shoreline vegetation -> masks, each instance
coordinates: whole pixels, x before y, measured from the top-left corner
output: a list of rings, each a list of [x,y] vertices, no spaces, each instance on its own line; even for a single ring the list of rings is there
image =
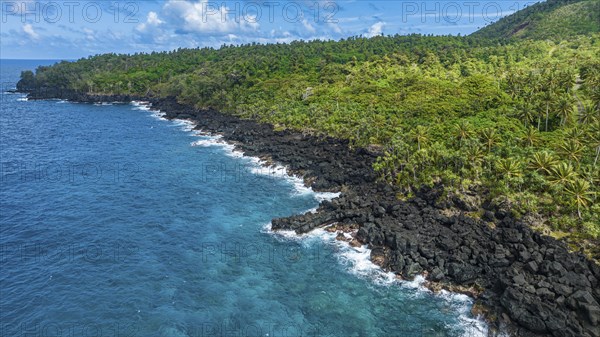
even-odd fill
[[[229,114],[272,124],[279,130],[285,129],[348,140],[351,147],[375,149],[379,157],[373,164],[378,180],[399,188],[399,198],[410,199],[423,186],[444,185],[444,198],[462,203],[471,216],[485,218],[482,206],[487,203],[502,204],[516,216],[523,218],[540,232],[567,241],[574,251],[583,248],[589,258],[600,259],[600,63],[595,56],[600,55],[600,32],[563,41],[507,41],[465,37],[401,36],[366,38],[356,37],[341,41],[318,41],[268,45],[224,46],[220,49],[182,49],[174,52],[130,55],[106,54],[54,65],[24,72],[17,88],[41,97],[121,95],[162,98],[175,96],[178,102],[201,109],[213,109]]]
[[[507,204],[515,216],[526,217],[541,232],[569,242],[574,250],[584,249],[590,257],[599,260],[600,216],[600,63],[600,0],[547,0],[527,7],[467,36],[382,35],[371,38],[356,36],[338,41],[294,41],[288,44],[269,44],[223,45],[219,49],[201,48],[128,55],[103,54],[23,72],[16,89],[36,93],[41,97],[67,95],[128,95],[146,97],[176,97],[178,102],[202,109],[211,108],[225,113],[269,123],[280,129],[286,128],[312,134],[325,135],[347,140],[355,147],[378,147],[380,154],[374,166],[380,180],[401,188],[401,198],[409,198],[422,186],[443,185],[449,199],[460,198],[478,216],[476,209],[485,203]]]
[[[338,41],[297,41],[286,44],[227,46],[130,55],[104,54],[23,72],[16,89],[35,99],[57,98],[85,102],[145,100],[166,114],[166,119],[191,119],[204,131],[220,134],[246,154],[287,166],[316,191],[342,192],[339,198],[322,202],[317,212],[273,220],[272,229],[306,233],[315,228],[334,225],[341,232],[356,232],[349,244],[367,244],[372,250],[371,259],[383,268],[409,279],[424,273],[430,282],[477,296],[475,308],[497,326],[508,325],[517,336],[600,336],[600,128],[600,29],[597,24],[599,0],[551,0],[531,6],[469,36],[402,36],[352,37]]]

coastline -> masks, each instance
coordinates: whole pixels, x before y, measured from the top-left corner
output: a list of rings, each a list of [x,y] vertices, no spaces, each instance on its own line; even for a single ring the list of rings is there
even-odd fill
[[[348,272],[356,277],[365,279],[379,286],[386,287],[392,286],[414,292],[414,296],[435,296],[437,300],[449,303],[460,304],[456,309],[460,328],[465,329],[463,336],[476,337],[491,336],[487,321],[481,313],[473,311],[474,299],[473,293],[456,288],[452,289],[443,285],[430,282],[425,279],[425,275],[418,275],[412,280],[403,279],[393,272],[385,270],[370,258],[372,250],[365,244],[360,243],[356,240],[357,226],[337,226],[336,223],[299,234],[292,230],[273,230],[271,221],[262,227],[261,232],[275,237],[282,242],[301,242],[308,245],[316,241],[335,248],[337,260]],[[279,165],[269,157],[255,157],[249,156],[237,149],[233,143],[224,141],[221,134],[215,134],[196,129],[196,121],[189,119],[167,119],[164,112],[159,109],[152,108],[152,103],[145,101],[132,101],[137,110],[156,112],[152,116],[165,121],[176,121],[185,132],[191,132],[196,136],[205,138],[191,143],[192,146],[200,146],[205,147],[216,146],[221,147],[226,155],[236,158],[243,158],[258,167],[250,170],[253,174],[269,176],[278,179],[285,179],[293,184],[297,193],[311,193],[319,203],[338,198],[342,192],[316,192],[304,181],[302,177],[288,171],[287,167]],[[301,215],[316,212],[319,206],[296,214]],[[499,336],[506,336],[503,332]]]
[[[287,130],[277,131],[272,126],[238,118],[211,110],[199,110],[179,104],[173,99],[158,99],[122,96],[88,96],[84,97],[61,97],[76,101],[89,102],[145,100],[151,102],[153,107],[165,113],[167,119],[191,120],[197,125],[194,129],[218,135],[246,155],[260,158],[268,164],[276,163],[290,168],[289,173],[302,177],[307,186],[318,192],[343,192],[338,199],[324,200],[316,211],[281,219],[273,219],[273,230],[291,230],[300,235],[329,225],[354,226],[357,243],[370,246],[370,259],[383,269],[410,279],[426,273],[433,289],[448,289],[459,292],[469,288],[477,289],[469,294],[478,296],[475,304],[491,323],[490,327],[506,326],[513,335],[524,336],[549,335],[548,329],[555,336],[600,336],[600,329],[598,325],[600,290],[600,268],[580,254],[569,253],[563,243],[536,233],[502,209],[490,207],[487,222],[473,219],[465,215],[458,205],[437,202],[443,187],[420,190],[414,199],[407,201],[396,200],[396,190],[387,185],[376,183],[372,164],[378,154],[365,149],[350,149],[346,141],[307,135]]]

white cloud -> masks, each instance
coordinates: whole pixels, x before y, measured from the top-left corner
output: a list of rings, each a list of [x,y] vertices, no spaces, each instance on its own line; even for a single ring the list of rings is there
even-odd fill
[[[195,2],[176,0],[169,0],[163,7],[163,13],[170,18],[170,22],[175,29],[187,33],[192,33],[200,35],[214,35],[226,36],[233,33],[258,31],[259,25],[255,17],[251,16],[245,17],[240,13],[230,9],[222,4],[219,7],[218,3],[205,0]]]
[[[148,13],[147,22],[149,24],[154,25],[158,25],[163,23],[163,21],[158,18],[158,14],[155,12],[151,11]]]
[[[312,34],[316,32],[316,28],[306,19],[304,19],[303,18],[302,23],[304,27],[308,32]]]
[[[145,23],[142,23],[137,26],[136,29],[141,32],[145,31],[150,28],[152,27],[156,27],[164,23],[164,21],[160,20],[157,13],[153,11],[150,11],[147,16],[147,19]]]
[[[327,24],[332,31],[338,34],[340,34],[342,33],[342,29],[340,27],[338,23],[329,22],[328,24]]]
[[[90,41],[94,41],[96,40],[96,36],[95,38],[96,33],[94,30],[87,28],[83,28],[83,32],[84,32],[86,36],[85,38]]]
[[[369,28],[367,33],[366,34],[367,37],[373,37],[382,34],[385,24],[386,23],[381,21],[374,24]]]
[[[39,34],[36,32],[31,24],[26,24],[23,26],[23,30],[27,35],[29,37],[32,39],[36,40],[40,38]]]

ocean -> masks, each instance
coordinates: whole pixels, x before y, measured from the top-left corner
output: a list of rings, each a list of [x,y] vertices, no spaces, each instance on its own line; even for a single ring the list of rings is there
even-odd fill
[[[263,168],[257,159],[245,157],[216,137],[195,132],[190,122],[166,120],[142,103],[77,104],[58,100],[28,101],[23,94],[12,93],[21,71],[55,62],[2,60],[0,66],[2,87],[0,106],[0,336],[341,336],[487,336],[487,325],[470,315],[472,301],[464,295],[446,293],[434,294],[422,286],[423,278],[402,282],[370,263],[368,248],[354,248],[335,240],[335,235],[320,229],[304,236],[270,232],[270,219],[314,210],[323,199],[335,197],[332,193],[316,193],[303,186],[300,179],[287,176],[283,168]]]

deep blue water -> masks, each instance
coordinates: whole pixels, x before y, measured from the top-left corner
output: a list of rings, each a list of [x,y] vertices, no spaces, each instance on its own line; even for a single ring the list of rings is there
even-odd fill
[[[0,160],[0,213],[0,319],[2,336],[386,336],[472,336],[484,334],[485,327],[469,315],[471,303],[465,296],[430,294],[415,283],[399,283],[367,262],[367,249],[353,250],[335,241],[332,235],[319,231],[304,237],[271,234],[267,226],[271,218],[304,212],[317,206],[320,196],[300,187],[292,180],[261,170],[249,159],[232,156],[227,147],[211,145],[212,139],[193,134],[184,123],[161,120],[153,113],[133,105],[108,105],[76,104],[59,101],[25,101],[23,95],[4,92],[14,87],[21,71],[50,61],[1,61]]]

